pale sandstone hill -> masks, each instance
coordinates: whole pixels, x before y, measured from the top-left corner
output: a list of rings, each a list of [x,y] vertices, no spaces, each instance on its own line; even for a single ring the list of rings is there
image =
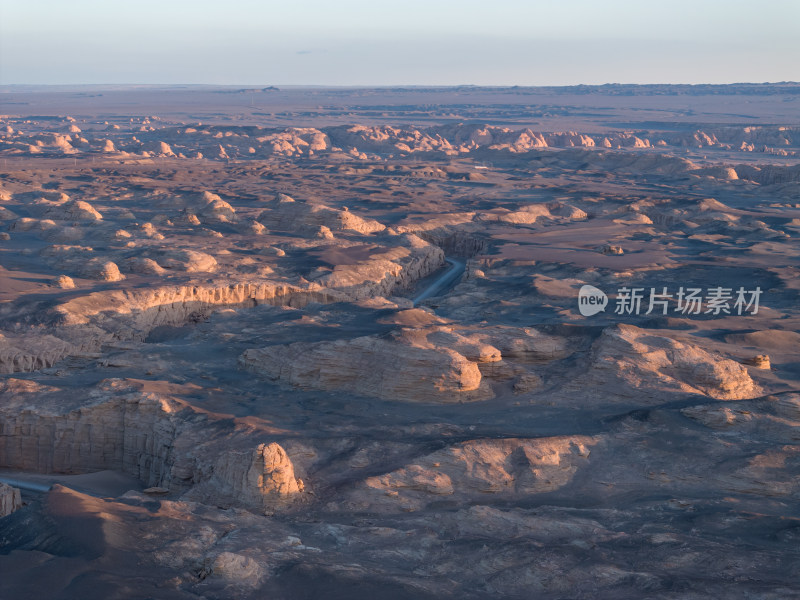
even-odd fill
[[[386,227],[377,221],[360,217],[346,209],[342,210],[333,209],[322,204],[314,204],[296,201],[285,194],[281,194],[270,204],[268,209],[262,212],[257,220],[271,230],[309,232],[316,233],[322,225],[333,232],[348,231],[369,234],[383,231]]]
[[[175,271],[188,273],[205,272],[213,272],[217,267],[217,262],[215,258],[207,253],[195,250],[181,249],[166,250],[156,253],[156,261],[161,267]]]
[[[220,506],[228,505],[257,507],[268,514],[289,507],[296,498],[304,489],[304,483],[295,477],[294,467],[285,450],[275,442],[267,444],[259,444],[255,449],[222,451],[212,467],[210,479],[192,487],[185,495],[185,499],[214,504]]]
[[[43,216],[49,219],[67,221],[98,221],[102,220],[102,215],[87,202],[80,200],[72,200],[59,205],[55,205],[45,211]]]
[[[484,501],[488,497],[505,500],[554,491],[568,484],[580,469],[588,467],[591,449],[601,440],[586,436],[530,439],[472,440],[454,445],[419,458],[401,468],[382,475],[367,478],[348,498],[360,509],[388,511],[418,510],[445,497],[454,502]]]
[[[195,200],[191,203],[196,215],[200,217],[202,222],[215,222],[228,223],[236,222],[237,218],[235,210],[229,203],[223,200],[216,194],[205,191]]]
[[[93,258],[84,264],[81,270],[81,275],[89,279],[114,282],[123,280],[125,277],[120,271],[116,263],[99,258]]]
[[[622,388],[615,388],[620,399],[639,395],[643,397],[658,390],[665,392],[697,393],[720,399],[739,399],[757,397],[761,392],[759,386],[754,383],[745,367],[737,362],[708,352],[699,347],[657,335],[631,325],[620,324],[605,329],[593,346],[592,355],[592,365],[585,379],[580,380],[581,384],[588,386],[610,386],[610,382],[617,381],[629,389],[624,394]]]
[[[306,389],[335,390],[357,393],[361,395],[410,402],[430,402],[443,403],[475,400],[486,396],[488,390],[480,390],[481,374],[477,364],[450,348],[428,348],[409,344],[399,339],[391,340],[368,336],[347,340],[312,343],[299,342],[292,344],[248,350],[240,357],[240,363],[244,368],[254,371],[280,383]],[[396,376],[399,371],[405,374],[401,379]]]

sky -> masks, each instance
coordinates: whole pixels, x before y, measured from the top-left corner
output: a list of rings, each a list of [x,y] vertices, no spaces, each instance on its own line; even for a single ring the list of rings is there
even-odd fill
[[[176,84],[372,86],[399,85],[561,85],[619,83],[708,83],[800,81],[800,0],[283,0],[0,0],[0,84]]]

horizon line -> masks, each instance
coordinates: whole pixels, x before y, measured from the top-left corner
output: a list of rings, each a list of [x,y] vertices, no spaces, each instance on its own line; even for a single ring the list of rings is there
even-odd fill
[[[287,88],[350,88],[383,89],[403,88],[436,89],[469,88],[513,89],[524,88],[562,88],[585,87],[633,87],[666,86],[696,87],[701,86],[732,86],[741,85],[756,86],[779,85],[800,85],[800,81],[782,80],[780,81],[737,81],[721,83],[717,82],[688,83],[682,82],[649,82],[645,83],[621,82],[560,84],[475,84],[471,83],[453,84],[422,84],[408,83],[386,84],[316,84],[238,83],[157,83],[137,82],[114,83],[110,82],[70,83],[0,83],[0,89],[7,87],[195,87],[241,88],[260,90]]]

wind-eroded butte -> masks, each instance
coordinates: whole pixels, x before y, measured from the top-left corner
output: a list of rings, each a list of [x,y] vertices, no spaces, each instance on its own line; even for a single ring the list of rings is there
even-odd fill
[[[656,334],[632,325],[620,324],[605,328],[593,344],[585,362],[564,382],[557,395],[563,402],[572,402],[576,397],[586,403],[586,392],[590,392],[592,401],[602,400],[617,403],[632,402],[658,404],[667,398],[678,399],[685,398],[687,394],[701,394],[711,398],[729,400],[753,398],[761,394],[762,390],[744,366],[715,352],[710,352],[695,344]]]
[[[3,380],[0,387],[5,401],[0,409],[0,467],[40,473],[68,473],[118,470],[133,476],[149,487],[156,487],[216,506],[239,506],[263,513],[286,509],[304,497],[305,484],[296,476],[295,466],[284,448],[274,440],[277,432],[252,421],[241,421],[199,409],[159,389],[157,382],[114,379],[106,380],[77,397],[71,391],[11,378]]]

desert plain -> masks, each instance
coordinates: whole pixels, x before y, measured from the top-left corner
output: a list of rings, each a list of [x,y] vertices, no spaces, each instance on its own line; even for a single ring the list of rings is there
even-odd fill
[[[306,598],[777,599],[800,597],[800,87],[788,84],[581,86],[561,88],[250,88],[195,86],[2,87],[0,101],[0,482],[0,598],[302,599]],[[606,295],[604,310],[585,315],[578,297],[583,287]]]

